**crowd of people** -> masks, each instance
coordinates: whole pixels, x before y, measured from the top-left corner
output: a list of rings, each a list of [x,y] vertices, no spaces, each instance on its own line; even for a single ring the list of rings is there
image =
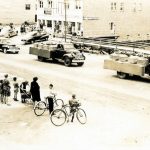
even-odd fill
[[[38,81],[38,77],[34,77],[32,83],[31,81],[30,86],[28,81],[24,81],[19,84],[17,77],[13,77],[13,90],[11,88],[9,79],[8,78],[8,74],[5,74],[3,80],[0,80],[0,100],[2,104],[10,105],[9,100],[10,95],[11,97],[12,91],[13,91],[13,100],[15,101],[19,101],[18,98],[19,93],[20,91],[21,101],[22,103],[26,103],[26,99],[32,99],[33,103],[41,101],[40,91],[40,87],[37,81]],[[49,106],[49,110],[50,114],[52,112],[54,108],[54,104],[53,99],[54,95],[56,95],[56,93],[53,88],[53,84],[49,84],[49,93],[47,97]],[[74,108],[78,101],[75,94],[73,94],[71,99],[69,101],[70,108],[70,112],[73,114],[71,122],[73,122],[74,116]]]
[[[15,101],[19,101],[18,99],[19,91],[21,96],[21,101],[22,103],[26,103],[26,99],[31,98],[32,96],[32,101],[35,102],[35,101],[39,101],[41,100],[40,93],[40,87],[38,83],[37,82],[38,78],[36,77],[33,78],[33,80],[29,86],[29,81],[23,81],[20,85],[18,81],[17,82],[17,77],[13,77],[13,88],[11,87],[10,82],[8,78],[8,74],[5,74],[3,80],[0,80],[0,100],[2,104],[5,104],[10,105],[9,100],[9,98],[12,94],[13,96],[13,100]]]

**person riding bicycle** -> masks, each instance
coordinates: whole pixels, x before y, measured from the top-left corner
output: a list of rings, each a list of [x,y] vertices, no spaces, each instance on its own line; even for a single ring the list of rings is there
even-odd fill
[[[69,100],[70,110],[70,114],[72,114],[72,117],[71,122],[73,122],[74,118],[75,110],[76,112],[76,107],[79,106],[79,102],[76,98],[76,95],[74,93],[72,96],[72,99]]]
[[[50,114],[53,110],[54,104],[53,99],[56,94],[55,92],[54,94],[53,84],[49,84],[49,93],[47,97],[46,97],[48,100],[49,108],[49,112]]]

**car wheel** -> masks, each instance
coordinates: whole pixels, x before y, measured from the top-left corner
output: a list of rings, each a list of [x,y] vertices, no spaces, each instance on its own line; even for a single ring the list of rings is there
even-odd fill
[[[3,51],[6,55],[7,52],[7,49],[5,47]]]
[[[71,64],[71,59],[69,57],[65,57],[64,60],[64,65],[69,67]]]
[[[40,61],[44,61],[46,59],[44,57],[38,56],[38,60]]]
[[[120,79],[124,79],[128,77],[128,74],[127,73],[119,72],[117,70],[117,75]]]

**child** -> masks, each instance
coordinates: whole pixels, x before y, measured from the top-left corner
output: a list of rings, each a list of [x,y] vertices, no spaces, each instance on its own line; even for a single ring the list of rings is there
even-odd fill
[[[79,103],[80,102],[76,99],[76,95],[74,94],[73,93],[72,98],[73,99],[69,100],[70,110],[71,115],[72,113],[72,117],[71,122],[73,122],[74,118],[75,110],[77,106]]]
[[[10,86],[10,82],[6,80],[3,82],[3,98],[4,104],[11,105],[9,104],[8,103],[8,97],[10,97],[11,93],[10,91],[11,87]]]
[[[27,91],[28,81],[25,81],[21,83],[20,88],[21,100],[22,104],[23,102],[24,104],[27,97]]]
[[[17,98],[17,97],[19,90],[19,84],[17,82],[17,78],[15,77],[13,78],[14,84],[13,82],[14,92],[14,99],[13,97],[14,101],[18,101]]]
[[[54,105],[53,98],[55,94],[53,88],[53,84],[50,84],[49,87],[49,96],[47,97],[49,106],[49,112],[50,114],[53,110]]]

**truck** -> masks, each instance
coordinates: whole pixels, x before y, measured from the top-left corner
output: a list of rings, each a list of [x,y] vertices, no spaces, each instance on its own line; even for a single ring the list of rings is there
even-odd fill
[[[145,75],[149,75],[150,77],[150,52],[146,53],[146,50],[144,50],[144,53],[140,53],[135,51],[134,52],[126,53],[128,52],[122,53],[114,53],[110,55],[110,57],[104,60],[104,69],[115,70],[117,72],[117,76],[122,79],[124,79],[128,77],[129,76],[137,76],[144,77]]]
[[[85,58],[84,54],[80,51],[76,49],[75,48],[72,43],[44,43],[46,44],[41,43],[39,44],[34,44],[29,50],[29,54],[32,54],[37,56],[38,60],[43,61],[48,60],[46,59],[50,59],[54,62],[58,62],[57,61],[63,62],[65,66],[71,66],[71,64],[75,63],[79,66],[83,66],[85,59]]]

